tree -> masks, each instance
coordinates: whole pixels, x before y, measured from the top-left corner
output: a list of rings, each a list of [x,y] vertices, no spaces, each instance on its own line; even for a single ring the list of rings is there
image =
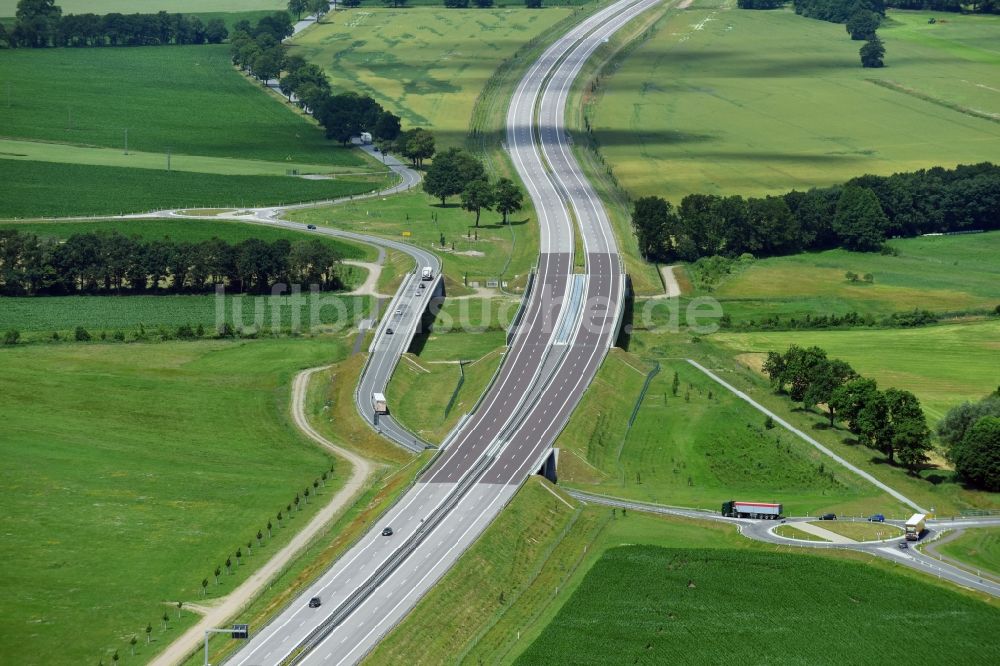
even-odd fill
[[[217,586],[219,583],[219,578],[221,574],[221,567],[217,566],[214,571],[215,581]]]
[[[203,597],[207,595],[207,589],[208,583],[209,583],[207,578],[204,578],[202,582],[202,595]]]
[[[673,212],[671,203],[660,197],[650,196],[639,198],[634,205],[631,222],[636,235],[640,252],[649,261],[660,261],[665,259],[667,254],[668,234],[668,225]]]
[[[362,0],[341,0],[342,5],[347,8],[356,8],[360,6]]]
[[[178,619],[180,618],[183,605],[183,601],[179,601],[177,602],[176,603],[177,615]]]
[[[112,656],[112,660],[113,664],[117,665],[118,661],[120,660],[120,656],[118,650],[116,649]]]
[[[486,180],[475,180],[467,184],[460,194],[462,208],[467,211],[476,213],[475,227],[479,226],[480,217],[482,209],[491,210],[495,200],[494,190]]]
[[[16,345],[20,338],[20,332],[16,329],[8,329],[4,334],[4,338],[3,343],[6,345]]]
[[[502,213],[502,223],[507,224],[509,215],[522,209],[523,203],[523,193],[519,187],[511,180],[507,178],[500,178],[495,185],[494,190],[495,211]]]
[[[428,130],[421,128],[416,128],[401,134],[397,142],[399,147],[399,152],[417,166],[421,166],[424,160],[433,157],[435,153],[435,141],[433,136]]]
[[[145,630],[146,634],[147,642],[147,646],[150,642],[150,637],[152,630],[152,628],[151,623],[147,623],[147,626]]]
[[[891,461],[894,455],[913,473],[928,460],[926,453],[931,449],[930,432],[926,423],[926,418],[915,395],[907,391],[891,388],[885,392],[891,431],[891,451],[889,455]]]
[[[525,8],[531,8],[536,9],[542,7],[542,0],[525,0]]]
[[[876,36],[876,31],[880,24],[880,15],[869,10],[859,7],[850,17],[845,26],[847,31],[851,36],[851,40],[872,40]]]
[[[494,0],[475,0],[475,3],[478,8],[490,8],[494,6]]]
[[[939,437],[950,449],[962,444],[968,431],[981,418],[989,416],[1000,417],[1000,388],[998,391],[991,394],[976,403],[964,402],[950,409],[939,423],[937,429]],[[953,460],[949,452],[949,459]]]
[[[423,183],[423,191],[441,199],[441,206],[445,205],[447,197],[461,194],[468,184],[474,181],[486,179],[485,170],[480,162],[471,155],[457,148],[452,148],[437,155],[428,170]]]
[[[309,12],[317,17],[317,23],[327,13],[329,12],[330,5],[329,0],[308,0],[308,4],[307,9]]]
[[[309,0],[288,0],[287,7],[289,12],[296,15],[297,20],[301,20],[301,15],[309,6]]]
[[[227,558],[225,562],[226,572],[231,575],[232,571],[232,562],[231,558],[227,556]]]
[[[832,404],[834,392],[848,381],[858,376],[848,363],[838,359],[834,359],[820,364],[816,367],[808,388],[805,392],[803,402],[806,407],[811,407],[818,404],[826,404],[830,426],[833,427],[836,416],[836,407]]]
[[[62,10],[53,0],[19,0],[15,14],[16,22],[12,35],[15,42],[19,45],[34,47],[47,47],[55,41]]]
[[[167,612],[164,612],[164,613],[161,619],[162,619],[163,625],[163,631],[167,630],[168,623],[170,618]]]
[[[806,397],[814,381],[819,377],[821,370],[828,362],[825,351],[818,347],[812,347],[805,349],[792,344],[784,356],[784,371],[779,378],[779,390],[783,389],[786,383],[790,386],[788,392],[791,399],[797,402],[806,402]]]
[[[677,397],[680,384],[679,376],[676,370],[673,375],[672,384],[672,394]]]
[[[977,487],[990,491],[1000,491],[1000,418],[993,416],[986,416],[976,421],[966,434],[960,446],[956,447],[953,456],[956,471],[962,479]]]
[[[847,249],[865,252],[878,250],[884,241],[888,221],[877,197],[871,189],[850,185],[844,188],[838,201],[832,227]]]
[[[213,18],[206,23],[205,30],[205,39],[210,44],[220,44],[229,36],[229,32],[224,22],[221,18]]]
[[[133,634],[131,637],[129,642],[131,650],[131,654],[134,658],[135,654],[135,646],[137,643],[137,637]],[[202,582],[207,586],[207,579]]]
[[[74,336],[76,341],[91,341],[91,336],[85,328],[81,326],[77,326],[74,332]]]
[[[272,528],[273,528],[272,524],[270,520],[269,519],[266,527],[269,540],[270,539],[272,535]]]
[[[846,382],[832,391],[829,404],[836,412],[838,417],[847,422],[849,430],[855,434],[860,436],[860,428],[859,419],[862,411],[868,403],[874,400],[878,391],[876,382],[869,378],[857,377]]]
[[[884,61],[885,49],[883,43],[877,35],[873,35],[861,48],[859,52],[862,65],[865,68],[880,68],[884,66]]]

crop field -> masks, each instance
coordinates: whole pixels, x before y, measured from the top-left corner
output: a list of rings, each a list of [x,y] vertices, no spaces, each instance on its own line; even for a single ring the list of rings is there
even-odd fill
[[[559,466],[560,482],[590,491],[651,502],[718,510],[723,501],[741,496],[758,501],[781,501],[788,515],[833,511],[853,513],[903,511],[892,499],[845,471],[782,428],[766,429],[763,416],[682,361],[660,358],[660,371],[654,375],[630,429],[627,425],[653,363],[615,350],[598,372],[570,423],[555,444],[562,449]],[[673,393],[673,373],[678,375],[678,394]]]
[[[0,231],[13,230],[61,240],[75,234],[99,232],[117,232],[131,237],[136,236],[145,239],[171,239],[189,242],[198,242],[218,238],[235,244],[251,237],[271,242],[281,239],[286,239],[292,242],[316,238],[331,247],[344,259],[372,260],[378,255],[374,247],[323,236],[314,236],[299,232],[265,225],[223,220],[189,219],[143,219],[87,221],[0,223]]]
[[[886,47],[885,69],[861,69],[857,42],[850,40],[842,25],[801,18],[789,10],[763,11],[737,10],[731,0],[697,0],[690,9],[670,13],[658,23],[656,34],[626,55],[605,79],[587,112],[604,156],[624,188],[635,196],[660,195],[676,202],[689,192],[759,195],[837,183],[865,173],[887,174],[932,166],[995,160],[1000,148],[1000,95],[1000,55],[990,41],[1000,27],[1000,17],[949,14],[933,25],[926,24],[932,13],[890,11],[890,22],[878,31]]]
[[[178,12],[187,14],[205,12],[238,12],[248,10],[281,10],[286,8],[286,4],[280,0],[59,0],[58,4],[63,10],[63,14],[78,14],[88,12],[102,14],[114,12],[129,13],[154,13],[159,11]],[[0,16],[14,16],[19,0],[0,0]]]
[[[995,257],[1000,256],[1000,232],[991,233],[892,240],[888,244],[898,252],[897,256],[834,250],[755,260],[748,265],[739,266],[709,289],[696,292],[717,299],[735,322],[775,315],[782,318],[842,314],[852,311],[879,317],[916,308],[946,313],[974,310],[993,310],[1000,302],[1000,270]],[[844,276],[848,272],[873,275],[873,283],[851,282]]]
[[[948,409],[964,401],[976,401],[997,387],[997,342],[1000,338],[1000,320],[993,318],[987,321],[899,330],[809,331],[744,333],[721,333],[712,337],[742,356],[757,369],[767,351],[785,351],[789,345],[818,346],[827,351],[830,357],[846,360],[861,374],[875,379],[882,388],[894,387],[909,390],[918,396],[931,424],[937,422]]]
[[[314,500],[279,525],[275,515],[333,464],[334,482],[318,488],[321,502],[340,481],[340,468],[329,456],[296,434],[288,416],[289,386],[293,372],[344,356],[348,345],[339,338],[318,339],[116,345],[63,345],[0,348],[0,409],[4,414],[4,436],[0,441],[4,464],[0,477],[5,519],[4,594],[0,604],[0,639],[6,660],[22,663],[69,664],[90,663],[101,654],[107,664],[114,649],[129,655],[128,640],[134,633],[140,639],[136,657],[145,660],[197,617],[164,605],[177,600],[194,603],[201,599],[201,580],[209,578],[209,599],[227,593],[320,505]],[[243,563],[216,585],[211,572],[242,546]],[[153,644],[147,647],[143,636],[147,621],[153,625]],[[273,541],[265,538],[268,519],[274,524]],[[160,617],[169,610],[169,628],[164,632]],[[254,536],[264,528],[262,552]]]
[[[962,595],[851,562],[839,562],[798,554],[709,549],[667,549],[644,546],[626,546],[610,550],[597,562],[556,617],[515,664],[550,663],[571,652],[576,664],[631,663],[665,663],[679,660],[701,663],[796,663],[829,664],[884,662],[899,657],[899,636],[934,635],[935,650],[914,650],[906,656],[909,662],[927,664],[939,663],[942,653],[957,662],[978,663],[991,660],[996,648],[992,629],[1000,619],[998,608]],[[838,640],[836,650],[815,635],[820,627],[825,637],[864,637],[860,640]]]
[[[542,11],[524,9],[518,8],[457,11],[435,6],[393,10],[364,7],[338,13],[296,39],[292,51],[323,67],[335,88],[358,91],[370,95],[388,109],[402,116],[405,127],[421,126],[434,130],[438,148],[464,145],[475,99],[498,66],[528,41],[569,14],[570,9],[550,7]]]
[[[976,569],[981,569],[1000,577],[1000,531],[995,528],[979,528],[966,530],[954,540],[939,545],[935,548],[946,556],[950,557]]]
[[[486,280],[500,278],[521,287],[525,284],[528,273],[537,261],[538,226],[536,221],[523,212],[512,215],[510,225],[501,225],[499,215],[484,211],[478,230],[474,227],[474,215],[464,211],[452,200],[447,207],[439,207],[439,201],[420,192],[410,192],[386,198],[290,212],[286,217],[298,221],[405,240],[424,247],[432,246],[440,253],[444,271],[450,280],[447,286],[449,296],[465,294],[464,281],[479,282],[483,288]]]
[[[7,52],[0,62],[0,76],[9,87],[10,104],[0,104],[0,121],[4,137],[124,149],[124,131],[128,128],[128,147],[133,151],[164,154],[169,147],[174,154],[244,158],[295,163],[349,166],[361,169],[375,167],[357,151],[346,149],[326,140],[322,131],[236,72],[231,66],[228,45],[136,48],[20,49]]]
[[[93,215],[145,212],[170,208],[231,207],[239,208],[322,200],[368,192],[379,188],[387,181],[381,176],[370,178],[362,177],[331,180],[309,180],[291,177],[214,175],[189,172],[172,172],[138,169],[10,160],[0,157],[0,178],[6,185],[5,196],[0,202],[0,219]]]

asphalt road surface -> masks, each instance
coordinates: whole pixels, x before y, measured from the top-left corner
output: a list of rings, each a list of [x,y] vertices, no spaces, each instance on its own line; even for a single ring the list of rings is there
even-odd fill
[[[535,284],[522,322],[498,374],[476,413],[454,434],[430,470],[366,536],[270,624],[258,632],[230,662],[241,664],[279,664],[304,645],[309,648],[302,664],[357,663],[397,621],[401,619],[494,518],[532,472],[577,403],[612,342],[623,283],[620,261],[604,211],[567,150],[562,119],[566,88],[585,58],[627,20],[653,5],[656,1],[624,0],[593,15],[550,47],[530,70],[515,93],[508,118],[508,148],[534,202],[541,228],[542,250]],[[569,209],[581,220],[587,257],[586,299],[569,345],[555,352],[551,342],[561,315],[572,266],[574,224]],[[308,600],[317,595],[323,600],[320,608],[308,608]],[[393,536],[380,535],[384,526],[393,526]],[[552,353],[559,353],[559,363],[547,363]],[[542,377],[542,368],[552,368],[551,374]]]

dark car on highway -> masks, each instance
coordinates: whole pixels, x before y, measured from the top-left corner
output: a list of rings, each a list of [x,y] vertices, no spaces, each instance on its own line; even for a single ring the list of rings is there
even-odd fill
[[[828,513],[821,516],[819,520],[836,520],[837,518],[835,514],[833,513]]]
[[[312,224],[308,224],[306,229],[313,230],[317,229],[316,225]]]
[[[391,527],[385,527],[382,532],[382,536],[390,536],[394,533]]]
[[[391,327],[387,327],[386,332],[386,334],[391,335],[395,332],[393,330]]]
[[[320,606],[321,604],[321,599],[318,597],[312,597],[307,605],[311,608],[316,608]]]

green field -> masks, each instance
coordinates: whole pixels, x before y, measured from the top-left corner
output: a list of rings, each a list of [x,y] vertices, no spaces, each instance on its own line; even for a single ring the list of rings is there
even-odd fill
[[[377,256],[377,252],[372,246],[354,243],[325,236],[311,236],[304,233],[266,225],[224,220],[188,219],[171,219],[143,219],[87,221],[0,223],[0,231],[13,230],[63,240],[74,234],[101,232],[116,232],[149,240],[166,238],[189,242],[198,242],[218,238],[234,244],[252,237],[271,242],[281,239],[292,241],[317,238],[334,249],[344,259],[371,261]]]
[[[170,600],[199,601],[202,580],[241,545],[245,564],[264,560],[253,536],[304,488],[330,468],[331,458],[296,433],[288,418],[289,384],[294,371],[344,356],[348,344],[329,336],[314,340],[276,340],[128,345],[65,345],[0,349],[0,409],[4,414],[4,436],[0,441],[4,463],[0,476],[5,520],[3,600],[0,604],[0,639],[6,659],[21,663],[86,664],[102,655],[106,664],[115,648],[128,655],[128,638],[137,633],[143,661],[196,618],[186,611],[179,620],[170,608],[171,626],[165,634],[159,620]],[[208,588],[211,598],[229,592],[253,567],[243,566]],[[275,527],[273,542],[264,542],[263,554],[272,553],[293,529]],[[143,634],[147,622],[153,623],[153,645],[146,648]],[[307,512],[292,513],[291,525],[303,524]],[[247,559],[246,539],[254,539],[253,554]],[[311,501],[307,513],[317,509],[320,502]],[[320,499],[334,490],[320,487]]]
[[[754,260],[748,264],[737,264],[731,273],[710,288],[700,288],[693,294],[709,296],[718,300],[734,322],[759,321],[766,316],[778,316],[783,319],[853,312],[879,317],[916,308],[942,313],[952,313],[973,310],[993,310],[1000,302],[1000,270],[995,257],[1000,256],[1000,232],[992,233],[892,240],[889,244],[899,256],[833,250]],[[871,284],[850,281],[844,276],[849,271],[861,275],[871,273],[874,278]],[[689,267],[688,272],[694,282],[694,274]]]
[[[959,663],[986,663],[996,651],[994,631],[1000,612],[993,606],[952,592],[853,563],[825,560],[800,554],[752,552],[717,549],[667,549],[644,546],[626,546],[607,551],[587,575],[559,613],[515,663],[527,664],[552,663],[571,653],[575,664],[633,663],[668,663],[680,658],[693,663],[843,664],[891,661],[899,656],[899,636],[934,635],[935,649],[908,652],[906,661],[925,664],[939,663],[943,653]],[[817,631],[828,637],[851,636],[853,640],[817,640]]]
[[[447,288],[449,296],[465,293],[463,286],[466,276],[470,282],[477,281],[484,287],[486,280],[500,278],[523,287],[529,271],[536,264],[539,232],[537,222],[523,212],[513,215],[511,225],[502,225],[496,213],[484,213],[477,233],[474,223],[474,216],[452,203],[442,208],[437,200],[420,192],[410,192],[386,198],[290,212],[286,217],[293,220],[404,240],[437,251],[441,257],[444,271],[450,279]]]
[[[699,0],[688,10],[670,13],[658,23],[655,35],[630,52],[601,83],[598,94],[587,112],[603,154],[621,185],[633,195],[659,195],[677,201],[690,192],[761,195],[841,182],[864,173],[882,174],[995,159],[1000,149],[1000,124],[971,114],[984,113],[1000,118],[1000,55],[994,45],[1000,17],[891,11],[889,23],[878,31],[887,51],[884,70],[861,69],[857,43],[849,39],[842,25],[798,17],[790,10],[740,11],[731,0]],[[938,24],[927,25],[929,16],[938,16]]]
[[[237,12],[249,10],[281,10],[286,8],[287,3],[277,0],[60,0],[56,3],[63,9],[63,14],[78,14],[88,12],[102,14],[114,12],[129,13],[154,13],[160,11],[187,13],[206,12]],[[14,16],[19,0],[0,0],[0,16]]]
[[[0,219],[101,215],[142,212],[172,208],[221,207],[229,206],[238,208],[297,203],[330,199],[377,190],[388,181],[383,176],[347,178],[332,180],[310,180],[281,176],[235,176],[56,163],[9,160],[0,157],[0,178],[8,188],[0,204]]]
[[[991,572],[995,575],[1000,576],[1000,531],[995,528],[980,528],[966,530],[954,540],[944,543],[937,547],[938,551],[945,555],[974,568]]]
[[[918,397],[931,424],[938,421],[948,409],[964,401],[976,401],[996,388],[998,379],[996,366],[998,343],[1000,339],[1000,321],[994,318],[987,321],[897,330],[811,331],[743,333],[720,333],[713,337],[736,353],[752,355],[743,358],[754,367],[758,367],[767,351],[785,351],[792,343],[805,347],[816,345],[827,351],[830,357],[846,360],[862,375],[876,379],[882,388],[895,387],[911,391]]]
[[[627,425],[652,363],[615,350],[604,363],[556,445],[562,450],[558,468],[561,483],[600,493],[658,503],[717,510],[725,500],[743,496],[757,501],[781,501],[790,516],[831,510],[844,513],[903,512],[896,502],[820,455],[818,451],[780,428],[766,430],[763,416],[727,392],[685,362],[661,357],[659,374],[654,375],[631,430]],[[672,394],[673,373],[678,372],[678,395]]]
[[[371,96],[392,112],[401,115],[406,126],[423,126],[434,131],[439,148],[464,144],[476,98],[499,65],[527,42],[570,13],[567,8],[549,8],[544,11],[527,10],[522,8],[458,11],[443,8],[437,7],[380,10],[367,7],[338,13],[296,39],[291,50],[324,68],[335,88],[362,92]]]
[[[785,524],[777,527],[773,530],[777,535],[788,538],[807,541],[828,542],[828,540],[800,529],[792,525]]]

